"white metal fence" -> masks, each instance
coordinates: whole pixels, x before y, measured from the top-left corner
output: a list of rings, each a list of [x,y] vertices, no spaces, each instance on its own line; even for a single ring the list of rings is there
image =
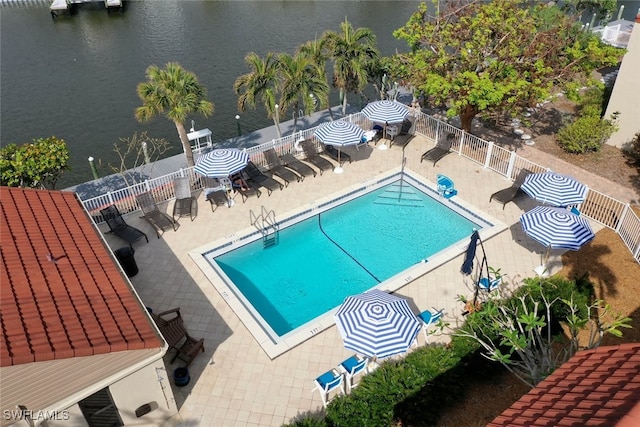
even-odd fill
[[[416,120],[415,127],[416,132],[435,142],[443,138],[453,139],[452,150],[465,157],[512,180],[516,178],[522,169],[527,169],[534,173],[543,172],[548,169],[519,156],[514,152],[467,133],[449,124],[422,113]],[[115,203],[123,214],[139,210],[134,195],[150,190],[158,203],[176,198],[173,184],[174,178],[188,176],[194,190],[202,189],[205,183],[190,167],[125,188],[83,201],[84,206],[97,223],[104,222],[99,210]],[[627,204],[594,190],[590,189],[584,202],[578,207],[581,214],[617,232],[636,260],[640,263],[640,218]],[[300,155],[295,143],[302,139],[311,139],[320,144],[313,137],[314,127],[246,149],[252,162],[259,166],[267,166],[263,153],[273,147],[279,155],[287,154]],[[360,112],[341,119],[358,124],[365,130],[373,126]]]

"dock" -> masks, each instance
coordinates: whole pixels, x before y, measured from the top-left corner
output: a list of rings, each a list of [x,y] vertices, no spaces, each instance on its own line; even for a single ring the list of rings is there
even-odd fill
[[[123,7],[123,0],[52,0],[50,7],[51,14],[55,17],[59,13],[64,13],[69,12],[72,7],[76,5],[88,3],[92,3],[99,2],[104,3],[106,9],[118,9]]]

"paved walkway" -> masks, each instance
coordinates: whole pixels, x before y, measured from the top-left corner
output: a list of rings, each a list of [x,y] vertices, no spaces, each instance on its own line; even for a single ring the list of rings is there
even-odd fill
[[[135,213],[126,218],[129,223],[146,231],[150,238],[149,243],[137,243],[135,257],[141,272],[131,280],[145,305],[159,311],[179,306],[186,320],[186,325],[193,336],[205,338],[205,353],[198,356],[190,367],[191,381],[187,387],[173,388],[179,411],[172,424],[183,426],[279,426],[301,413],[323,409],[319,395],[311,392],[313,379],[353,354],[344,348],[337,328],[332,326],[284,354],[271,360],[191,258],[189,251],[249,227],[249,210],[259,211],[262,205],[283,218],[289,211],[400,166],[404,153],[400,146],[393,146],[388,150],[364,149],[349,152],[355,162],[344,165],[344,174],[327,173],[290,184],[285,190],[243,202],[239,199],[233,208],[219,208],[213,213],[201,195],[198,200],[199,212],[194,221],[182,217],[178,231],[168,231],[160,239]],[[511,184],[505,178],[453,153],[434,166],[420,162],[420,155],[433,145],[424,138],[416,137],[406,147],[406,168],[434,182],[438,173],[445,173],[454,180],[459,198],[508,225],[508,229],[484,242],[490,265],[502,269],[508,281],[518,282],[521,278],[533,276],[532,269],[541,262],[542,248],[522,232],[518,219],[522,212],[534,206],[534,202],[526,197],[505,206],[489,202],[490,194]],[[409,299],[415,309],[445,308],[447,320],[454,323],[462,319],[463,306],[458,300],[459,295],[472,296],[473,281],[460,273],[465,243],[459,246],[459,255],[429,273],[410,282],[396,293]],[[560,252],[552,251],[551,263],[553,272],[559,268]],[[123,244],[107,233],[106,238],[115,250]],[[596,182],[588,175],[577,177],[590,186]],[[167,364],[167,379],[178,365]],[[551,166],[558,172],[570,173],[559,164]],[[541,157],[537,162],[546,166],[551,162]],[[432,341],[445,341],[447,337],[441,336]],[[165,208],[171,213],[172,201]],[[425,344],[420,334],[419,345]]]

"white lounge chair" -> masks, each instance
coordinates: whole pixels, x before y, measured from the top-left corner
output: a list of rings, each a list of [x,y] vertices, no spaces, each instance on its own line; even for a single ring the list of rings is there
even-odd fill
[[[423,328],[422,328],[425,338],[426,343],[429,343],[429,337],[428,328],[432,325],[436,323],[441,318],[444,313],[444,309],[438,310],[434,309],[433,311],[425,310],[417,316],[423,321]]]
[[[347,393],[351,392],[352,389],[356,387],[359,383],[354,383],[354,378],[367,372],[369,359],[358,355],[354,355],[340,363],[338,369],[345,375],[346,389]]]
[[[325,408],[330,401],[330,395],[332,391],[337,389],[339,393],[345,394],[343,379],[343,375],[336,369],[332,369],[331,371],[326,372],[314,380],[315,387],[312,391],[312,394],[317,389],[320,393],[323,404]]]

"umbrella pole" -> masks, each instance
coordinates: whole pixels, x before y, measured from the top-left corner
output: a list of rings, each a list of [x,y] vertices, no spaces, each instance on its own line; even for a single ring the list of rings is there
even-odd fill
[[[388,123],[385,123],[384,129],[383,132],[383,140],[382,144],[378,147],[379,150],[383,150],[383,151],[388,149],[388,147],[386,144],[387,131],[386,131]]]
[[[338,147],[338,165],[335,169],[334,167],[334,173],[341,174],[339,173],[343,173],[343,170],[341,166],[340,153],[341,155],[341,147]]]

